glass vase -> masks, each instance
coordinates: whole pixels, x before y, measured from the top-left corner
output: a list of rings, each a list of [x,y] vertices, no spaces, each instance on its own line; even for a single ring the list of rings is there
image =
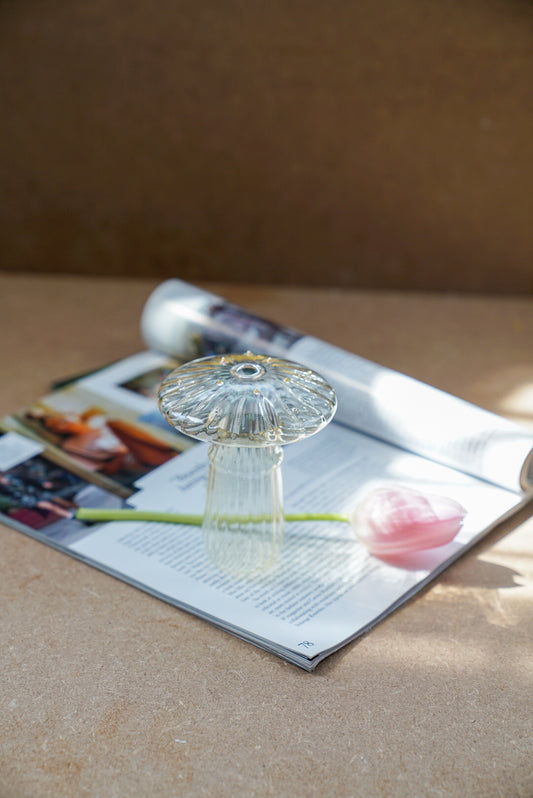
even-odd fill
[[[209,443],[209,473],[202,530],[208,554],[223,571],[236,575],[264,570],[272,564],[280,552],[283,538],[282,446],[301,440],[319,431],[331,420],[336,408],[334,389],[319,375],[295,362],[248,353],[203,358],[184,364],[170,374],[161,385],[159,397],[161,411],[167,420],[182,433]]]

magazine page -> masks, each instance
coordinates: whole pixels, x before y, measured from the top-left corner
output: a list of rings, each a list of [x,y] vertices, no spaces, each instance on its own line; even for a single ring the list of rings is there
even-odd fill
[[[514,423],[439,390],[326,343],[257,317],[245,310],[179,280],[169,280],[159,286],[147,300],[141,323],[143,335],[150,348],[185,360],[214,353],[249,350],[295,360],[321,373],[334,387],[339,398],[336,421],[426,457],[514,490],[529,487],[525,463],[533,448],[533,434]]]
[[[148,424],[156,439],[157,418],[156,391],[164,365],[159,355],[148,351],[119,362],[52,396],[55,423],[31,439],[12,430],[0,436],[0,518],[10,525],[180,607],[311,671],[322,658],[366,630],[436,575],[500,519],[517,508],[522,497],[335,423],[312,438],[284,448],[285,512],[349,512],[374,485],[394,484],[458,500],[468,513],[459,535],[449,545],[388,562],[370,555],[348,523],[287,523],[283,540],[255,539],[243,545],[239,537],[207,540],[199,528],[157,523],[110,522],[92,525],[74,517],[78,507],[123,508],[203,513],[207,478],[207,445],[189,442],[189,449],[174,441],[172,456],[156,462],[140,464],[138,456],[127,465],[120,458],[105,480],[99,467],[87,468],[87,450],[46,444],[38,435],[72,434],[71,425],[97,417],[96,432],[108,449],[116,445],[101,417],[103,409],[122,412],[131,424]]]
[[[125,507],[125,500],[123,496],[88,480],[64,465],[44,444],[28,438],[14,431],[0,432],[0,521],[57,548],[66,550],[68,546],[86,535],[95,531],[95,527],[75,518],[75,512],[79,507],[104,508],[113,510]]]
[[[307,669],[312,669],[322,658],[369,628],[465,551],[499,519],[518,507],[522,497],[334,424],[307,441],[285,447],[284,476],[285,512],[348,512],[374,484],[400,484],[460,501],[467,513],[463,527],[454,541],[440,548],[387,560],[370,555],[349,524],[312,522],[286,523],[283,542],[265,537],[244,543],[237,535],[220,542],[203,535],[200,528],[148,522],[109,522],[69,546],[74,553],[200,616]],[[202,513],[206,489],[208,464],[207,445],[199,444],[138,481],[138,491],[128,501],[140,509]]]
[[[104,487],[129,495],[136,481],[195,443],[190,438],[180,435],[162,418],[157,406],[157,391],[162,380],[179,362],[149,351],[125,359],[39,399],[32,405],[1,421],[5,429],[21,432],[43,442],[66,467],[77,471]]]

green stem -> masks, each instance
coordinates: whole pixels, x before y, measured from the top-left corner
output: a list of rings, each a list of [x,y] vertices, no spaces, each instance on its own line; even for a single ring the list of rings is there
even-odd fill
[[[302,514],[288,514],[284,515],[285,521],[290,522],[315,521],[320,521],[341,522],[350,523],[350,520],[348,516],[342,514],[324,513],[304,513]]]
[[[123,509],[105,509],[79,508],[75,514],[76,518],[80,520],[97,521],[152,521],[166,523],[176,523],[186,525],[192,525],[201,526],[203,519],[201,515],[178,514],[174,513],[151,511],[146,511]]]
[[[172,523],[185,525],[202,526],[203,516],[194,514],[188,514],[122,509],[106,509],[80,508],[75,512],[75,517],[80,520],[95,521],[148,521],[166,523]],[[345,515],[324,513],[305,513],[303,514],[288,514],[284,516],[286,522],[319,521],[349,522],[349,518]],[[262,520],[258,517],[247,516],[240,521],[251,522]],[[235,521],[239,521],[236,516]]]

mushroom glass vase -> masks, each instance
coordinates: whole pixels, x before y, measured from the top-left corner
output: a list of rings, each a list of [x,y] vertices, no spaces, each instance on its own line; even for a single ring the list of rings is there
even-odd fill
[[[205,357],[183,364],[166,377],[159,391],[160,409],[167,421],[181,433],[209,443],[209,473],[202,530],[208,550],[225,571],[255,570],[267,568],[280,551],[283,534],[282,446],[301,440],[321,430],[332,418],[336,409],[336,393],[319,374],[292,361],[248,353]]]

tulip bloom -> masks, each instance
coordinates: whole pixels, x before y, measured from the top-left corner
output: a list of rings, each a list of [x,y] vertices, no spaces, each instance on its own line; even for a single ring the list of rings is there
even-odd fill
[[[366,495],[351,514],[350,520],[358,538],[373,554],[380,556],[393,556],[409,552],[439,547],[453,540],[461,528],[467,512],[458,502],[446,497],[422,493],[416,490],[399,485],[389,485],[377,488]]]

